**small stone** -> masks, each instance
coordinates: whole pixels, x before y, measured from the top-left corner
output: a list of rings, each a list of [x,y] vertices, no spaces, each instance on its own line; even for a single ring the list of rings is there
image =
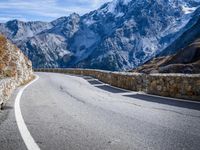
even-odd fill
[[[157,86],[157,90],[160,91],[162,90],[162,86]]]
[[[187,89],[187,91],[191,91],[192,87],[193,86],[188,86]]]
[[[170,85],[173,85],[174,84],[174,80],[170,80],[169,84],[170,82]]]

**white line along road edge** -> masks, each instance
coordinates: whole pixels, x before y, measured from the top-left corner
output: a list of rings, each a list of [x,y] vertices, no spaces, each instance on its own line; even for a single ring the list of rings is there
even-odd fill
[[[21,110],[20,107],[20,100],[24,90],[33,83],[39,79],[39,76],[35,75],[36,77],[35,79],[25,86],[20,89],[15,100],[15,116],[17,124],[19,130],[23,140],[28,150],[40,150],[39,146],[36,143],[30,133],[26,125],[22,116]]]

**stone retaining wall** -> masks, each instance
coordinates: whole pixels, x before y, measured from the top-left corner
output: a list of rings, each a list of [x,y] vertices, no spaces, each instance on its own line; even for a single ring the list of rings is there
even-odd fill
[[[16,87],[15,80],[14,80],[10,78],[6,78],[8,79],[4,79],[0,80],[0,109],[1,109],[4,103],[8,100],[10,95],[11,95],[12,92],[15,88]]]
[[[9,98],[12,92],[16,87],[26,83],[32,79],[33,77],[32,63],[28,59],[19,49],[4,37],[0,35],[0,110],[2,107],[6,102]]]
[[[136,73],[114,72],[98,70],[82,69],[35,69],[35,71],[42,72],[51,72],[60,73],[71,74],[80,75],[91,76],[98,79],[103,82],[111,85],[117,87],[134,91],[141,91],[146,93],[151,94],[169,97],[180,98],[194,100],[199,100],[200,102],[200,74],[193,75],[177,74],[149,74],[151,75]]]
[[[147,92],[151,94],[159,95],[169,97],[181,98],[186,99],[200,100],[200,75],[193,75],[175,74],[155,74],[153,75],[149,75],[147,78]]]
[[[17,78],[19,79],[14,78],[10,78],[0,79],[0,111],[6,103],[7,101],[10,97],[13,91],[14,90],[19,86],[27,83],[31,81],[34,77],[34,76],[30,74],[30,76],[24,79],[22,78]]]

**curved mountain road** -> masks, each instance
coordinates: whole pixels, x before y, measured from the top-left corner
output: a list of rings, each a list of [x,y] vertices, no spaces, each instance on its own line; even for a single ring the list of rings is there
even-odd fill
[[[20,107],[24,121],[32,137],[41,150],[135,150],[193,150],[197,150],[200,146],[200,103],[173,100],[168,98],[164,98],[142,94],[111,87],[99,81],[89,77],[81,77],[61,74],[49,73],[37,73],[39,79],[28,87],[24,91],[20,100]],[[4,111],[0,112],[0,150],[23,150],[27,149],[18,130],[14,113],[14,100],[18,91],[16,91],[6,106]]]

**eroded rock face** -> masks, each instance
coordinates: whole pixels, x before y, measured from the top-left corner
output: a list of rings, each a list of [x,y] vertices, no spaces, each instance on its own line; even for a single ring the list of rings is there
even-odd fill
[[[13,90],[18,86],[24,84],[29,81],[33,78],[32,64],[30,60],[25,56],[24,55],[19,49],[4,37],[0,35],[0,108],[10,96]]]

